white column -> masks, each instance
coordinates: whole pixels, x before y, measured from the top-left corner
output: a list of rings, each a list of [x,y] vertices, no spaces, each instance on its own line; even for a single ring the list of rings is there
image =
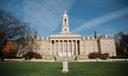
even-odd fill
[[[57,45],[56,47],[57,43],[55,39],[55,57],[57,54]]]
[[[58,40],[58,54],[60,57],[60,40]]]
[[[61,51],[61,56],[63,56],[63,44],[62,39],[60,43],[61,44],[60,48],[61,46],[60,53]]]
[[[54,42],[53,44],[54,41],[52,39],[52,55],[54,55]]]
[[[67,52],[68,54],[67,55],[69,56],[69,51],[70,53],[69,46],[70,48],[69,44],[69,40],[67,40],[67,46],[68,44],[67,48],[68,48]]]
[[[56,54],[55,43],[55,39],[54,42],[54,57]]]
[[[71,55],[72,57],[72,48],[71,39],[69,43],[70,45],[70,49]]]
[[[71,44],[72,56],[74,55],[73,43],[73,40],[71,40]]]
[[[62,40],[62,48],[63,52],[62,54],[64,57],[64,40]]]
[[[58,42],[56,42],[56,55],[58,55]]]
[[[77,40],[75,40],[75,50],[76,48],[75,52],[76,50],[76,55],[78,55],[78,47]]]

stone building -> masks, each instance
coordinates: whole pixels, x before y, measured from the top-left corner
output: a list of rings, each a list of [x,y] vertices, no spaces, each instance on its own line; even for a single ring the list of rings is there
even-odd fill
[[[66,57],[69,59],[74,60],[76,57],[80,59],[87,59],[87,55],[88,57],[89,53],[98,52],[100,51],[102,53],[108,53],[110,57],[111,56],[116,56],[115,42],[113,37],[103,36],[96,36],[88,37],[82,36],[78,34],[75,34],[71,33],[69,25],[69,17],[66,12],[65,10],[63,17],[62,18],[62,31],[60,33],[48,36],[48,37],[37,38],[37,42],[36,42],[39,46],[40,47],[36,50],[35,51],[42,55],[43,60],[44,59],[47,59],[54,58],[58,60],[63,59]]]

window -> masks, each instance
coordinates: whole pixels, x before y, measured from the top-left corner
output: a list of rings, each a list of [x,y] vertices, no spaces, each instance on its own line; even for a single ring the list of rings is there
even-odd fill
[[[65,20],[65,25],[66,23],[66,18]]]
[[[66,27],[65,30],[66,32]]]
[[[65,21],[66,23],[66,18]]]

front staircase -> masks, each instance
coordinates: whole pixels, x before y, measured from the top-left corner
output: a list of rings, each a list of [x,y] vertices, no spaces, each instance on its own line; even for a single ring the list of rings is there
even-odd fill
[[[83,60],[88,59],[88,56],[78,55],[77,56],[73,56],[67,57],[67,60],[66,57],[60,56],[62,57],[58,56],[54,56],[54,59],[57,61],[62,61],[66,60],[71,61],[79,60]]]
[[[66,59],[66,56],[54,56],[48,55],[44,55],[43,54],[42,59],[47,60],[62,61],[66,60],[70,61],[83,60],[89,59],[88,58],[88,56],[80,55],[68,56]]]
[[[65,57],[63,56],[59,57],[61,56],[55,56],[56,60],[58,61],[62,61],[66,60],[71,61],[75,60],[76,56]]]

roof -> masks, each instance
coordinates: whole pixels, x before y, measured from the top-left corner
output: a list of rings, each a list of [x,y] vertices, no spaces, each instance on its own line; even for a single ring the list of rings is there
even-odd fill
[[[58,33],[60,34],[50,35],[50,37],[80,37],[82,36],[78,34],[66,33]]]

